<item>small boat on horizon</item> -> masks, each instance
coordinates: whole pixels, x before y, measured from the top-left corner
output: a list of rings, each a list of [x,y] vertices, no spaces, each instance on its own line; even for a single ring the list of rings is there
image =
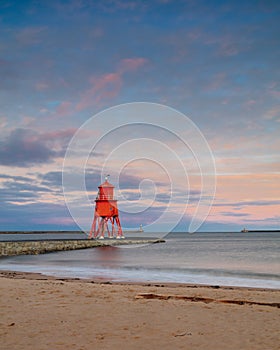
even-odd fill
[[[245,228],[244,228],[240,231],[243,233],[245,233],[250,232]]]

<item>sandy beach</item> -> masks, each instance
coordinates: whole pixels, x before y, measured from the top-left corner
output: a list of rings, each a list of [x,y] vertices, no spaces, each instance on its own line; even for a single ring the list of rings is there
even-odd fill
[[[8,272],[2,272],[0,276],[1,296],[1,348],[8,349],[155,349],[279,349],[280,339],[279,335],[280,315],[279,303],[280,299],[280,290],[274,290],[204,286],[135,284],[113,284],[109,282],[82,280],[58,279],[37,274]]]

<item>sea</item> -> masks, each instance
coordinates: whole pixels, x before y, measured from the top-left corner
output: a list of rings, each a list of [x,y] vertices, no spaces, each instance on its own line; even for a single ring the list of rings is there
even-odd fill
[[[280,232],[197,232],[193,234],[185,233],[172,233],[166,234],[160,233],[160,237],[164,237],[165,243],[116,247],[111,246],[69,251],[64,251],[38,255],[25,255],[0,258],[0,270],[4,270],[39,273],[52,276],[70,278],[89,279],[113,282],[173,283],[194,284],[217,286],[229,286],[280,289]],[[0,240],[55,239],[81,238],[81,234],[61,234],[9,234],[0,234]],[[151,234],[145,233],[145,238],[149,238]]]

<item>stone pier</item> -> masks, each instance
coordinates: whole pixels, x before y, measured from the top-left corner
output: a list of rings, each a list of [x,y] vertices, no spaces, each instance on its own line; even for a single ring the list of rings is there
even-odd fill
[[[115,239],[101,240],[74,239],[72,240],[49,240],[27,241],[4,241],[0,242],[0,256],[2,257],[7,256],[48,253],[58,251],[62,251],[82,249],[104,246],[116,246],[125,245],[148,244],[161,243],[166,242],[162,239],[132,239],[134,240],[126,239],[119,240]]]

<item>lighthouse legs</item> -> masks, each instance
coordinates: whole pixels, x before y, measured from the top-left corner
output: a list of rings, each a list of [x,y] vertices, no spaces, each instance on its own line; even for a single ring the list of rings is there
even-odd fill
[[[104,239],[104,223],[103,218],[100,217],[95,214],[91,228],[88,238],[90,239],[94,238],[95,239],[99,237],[101,238],[102,236]]]
[[[119,218],[118,216],[112,217],[101,217],[95,214],[91,228],[88,238],[90,239],[94,238],[95,239],[104,239],[104,236],[107,231],[107,233],[109,238],[115,238],[119,239],[121,238],[125,238],[123,234]]]
[[[95,214],[94,218],[91,228],[88,238],[91,239],[92,239],[93,232],[94,234],[96,230],[96,225],[97,217]]]
[[[118,227],[117,238],[125,238],[123,234],[119,218],[117,215],[114,219],[115,219],[117,226]]]

